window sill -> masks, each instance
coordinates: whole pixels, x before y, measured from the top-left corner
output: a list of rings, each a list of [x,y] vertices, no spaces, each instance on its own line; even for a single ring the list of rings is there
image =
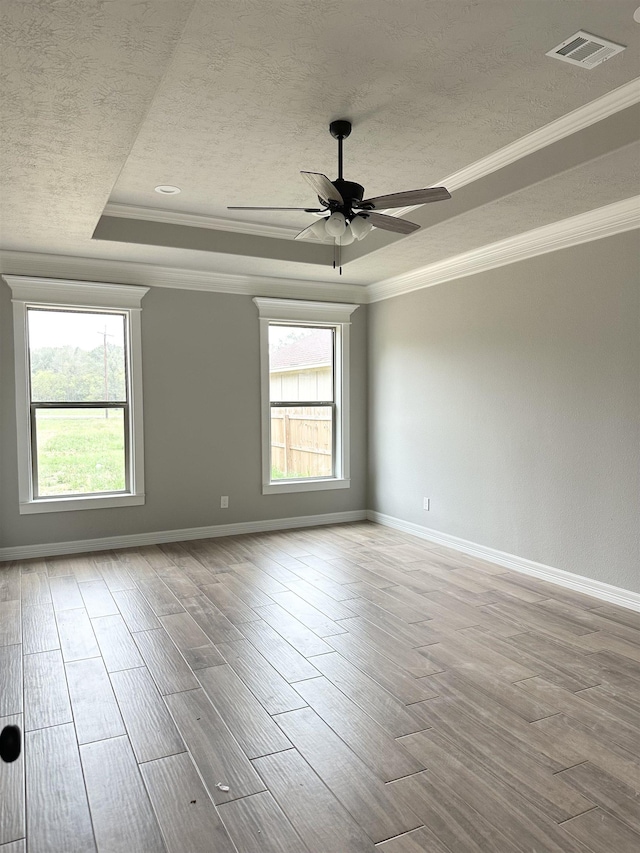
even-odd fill
[[[100,509],[127,506],[143,505],[145,501],[145,494],[136,495],[128,494],[121,495],[97,496],[86,497],[88,496],[57,498],[35,500],[20,504],[19,511],[21,515],[92,509]]]
[[[262,494],[276,494],[341,489],[345,489],[350,488],[350,479],[334,478],[310,480],[289,480],[275,481],[268,483],[262,485]]]

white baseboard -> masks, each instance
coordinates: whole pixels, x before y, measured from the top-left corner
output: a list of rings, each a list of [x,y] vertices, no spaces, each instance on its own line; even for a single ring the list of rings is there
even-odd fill
[[[350,511],[247,522],[126,535],[62,542],[0,548],[0,562],[4,561],[80,553],[199,539],[213,538],[236,535],[361,521],[366,519],[366,510]]]
[[[350,511],[191,528],[70,541],[0,548],[0,562],[14,560],[107,550],[157,544],[317,526],[368,520],[503,566],[617,605],[640,612],[640,594],[536,562],[371,510]]]
[[[599,581],[536,562],[441,532],[374,511],[367,510],[367,520],[408,533],[435,543],[497,564],[518,572],[537,577],[548,582],[636,611],[640,612],[640,594]]]

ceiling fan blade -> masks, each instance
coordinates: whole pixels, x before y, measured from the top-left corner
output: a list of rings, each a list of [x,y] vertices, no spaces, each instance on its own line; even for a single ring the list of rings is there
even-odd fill
[[[445,200],[452,197],[445,187],[434,187],[436,188],[418,189],[404,192],[396,193],[365,199],[360,202],[356,202],[354,206],[359,208],[384,209],[414,205],[418,205]]]
[[[306,237],[313,237],[317,239],[315,232],[312,229],[317,225],[319,220],[317,220],[311,225],[305,228],[296,235],[294,239],[296,240],[303,239]]]
[[[397,233],[408,234],[418,230],[421,226],[415,223],[399,218],[373,212],[369,212],[366,217],[374,227]]]
[[[273,210],[296,211],[302,211],[312,213],[317,213],[324,212],[322,208],[315,209],[294,207],[276,207],[232,206],[227,206],[227,209],[232,210]]]
[[[301,171],[301,175],[308,181],[321,200],[325,203],[332,201],[340,204],[344,204],[344,200],[339,192],[334,186],[327,176],[321,173]]]

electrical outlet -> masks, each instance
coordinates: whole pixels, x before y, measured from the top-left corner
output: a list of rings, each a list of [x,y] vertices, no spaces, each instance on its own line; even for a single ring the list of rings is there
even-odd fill
[[[423,497],[423,509],[426,511],[430,511],[430,498]]]
[[[227,496],[221,496],[220,503],[220,507],[223,508],[228,508],[229,506],[229,497]]]

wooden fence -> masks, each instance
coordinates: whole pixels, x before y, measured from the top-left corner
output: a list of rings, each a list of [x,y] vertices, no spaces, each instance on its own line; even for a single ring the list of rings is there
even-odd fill
[[[330,407],[271,408],[271,458],[273,478],[290,478],[331,476],[333,472],[332,457],[332,411]]]

